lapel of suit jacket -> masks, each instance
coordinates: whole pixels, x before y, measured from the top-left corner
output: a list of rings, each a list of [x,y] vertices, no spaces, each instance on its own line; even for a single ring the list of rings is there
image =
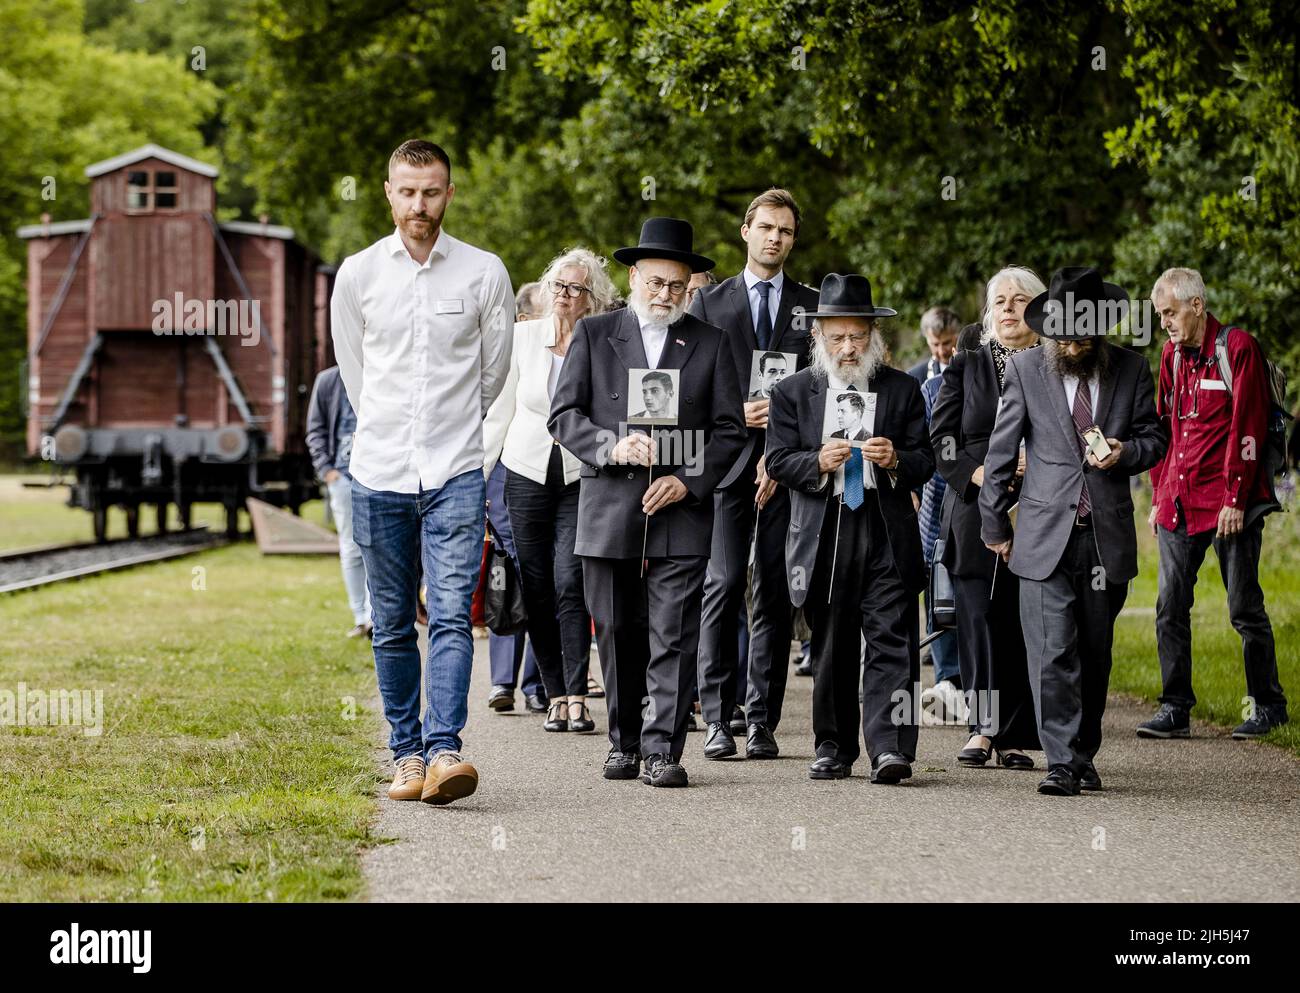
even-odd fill
[[[1066,403],[1064,386],[1060,377],[1049,373],[1045,361],[1039,361],[1038,370],[1049,401],[1057,415],[1058,422],[1072,450],[1077,452],[1079,448],[1078,436],[1073,417]]]
[[[791,319],[793,308],[796,302],[800,285],[786,274],[783,279],[783,283],[771,339],[771,343],[774,349],[779,345],[783,336],[788,329]]]
[[[754,328],[743,270],[733,278],[730,295],[732,306],[737,316],[738,326],[742,328],[746,336],[747,346],[751,351],[757,349],[758,345]]]
[[[1109,376],[1099,377],[1098,393],[1094,423],[1099,426],[1103,425],[1112,402],[1115,390],[1117,370],[1112,366]],[[1101,340],[1096,347],[1110,347],[1109,343]]]
[[[683,369],[698,344],[698,337],[689,318],[684,317],[669,328],[657,368],[670,368]]]
[[[821,443],[823,426],[825,422],[826,391],[823,387],[828,386],[828,382],[821,376],[813,374],[810,378],[810,411],[819,447]]]
[[[611,346],[627,369],[648,368],[648,362],[645,353],[638,320],[634,312],[629,306],[624,310],[616,332],[610,339]]]

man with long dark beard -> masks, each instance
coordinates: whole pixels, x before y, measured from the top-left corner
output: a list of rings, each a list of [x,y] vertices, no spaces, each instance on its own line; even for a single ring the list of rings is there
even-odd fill
[[[1019,352],[1008,361],[1001,409],[989,445],[979,499],[984,541],[1020,579],[1020,612],[1039,733],[1050,770],[1037,789],[1045,795],[1069,796],[1102,787],[1094,762],[1099,747],[1111,665],[1113,624],[1125,600],[1127,582],[1137,574],[1137,549],[1129,478],[1148,469],[1161,458],[1169,442],[1156,414],[1151,373],[1141,355],[1114,346],[1103,338],[1127,311],[1128,298],[1120,287],[1104,282],[1093,268],[1069,267],[1053,275],[1049,288],[1027,304],[1023,320],[1045,339],[1043,347]],[[1011,489],[1024,439],[1026,464],[1014,536],[1008,514],[1016,498]]]
[[[911,776],[917,741],[916,706],[906,706],[919,682],[918,596],[926,576],[910,490],[934,474],[934,455],[928,440],[923,399],[915,379],[884,364],[884,343],[876,326],[877,318],[895,316],[895,310],[874,306],[866,276],[830,274],[823,280],[813,324],[810,367],[778,382],[771,395],[765,463],[770,477],[789,489],[791,507],[786,559],[791,600],[804,608],[812,630],[813,711],[816,757],[809,770],[810,779],[846,779],[859,755],[859,723],[872,763],[871,782],[896,783]],[[825,410],[832,395],[862,394],[864,411],[875,405],[866,441],[852,442],[845,437],[824,439]],[[865,636],[865,666],[860,644]]]

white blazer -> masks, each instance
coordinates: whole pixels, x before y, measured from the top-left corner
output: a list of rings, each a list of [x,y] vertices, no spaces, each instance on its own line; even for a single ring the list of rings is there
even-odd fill
[[[556,339],[553,316],[544,318],[516,323],[509,371],[503,389],[491,406],[483,423],[485,477],[490,475],[498,459],[510,470],[540,484],[545,484],[552,448],[558,445],[548,431],[547,424],[551,404],[548,389],[553,354],[549,349]],[[565,485],[578,479],[581,463],[577,457],[560,446]]]

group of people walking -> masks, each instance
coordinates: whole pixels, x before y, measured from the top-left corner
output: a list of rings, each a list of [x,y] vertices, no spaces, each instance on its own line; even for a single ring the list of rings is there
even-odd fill
[[[1169,270],[1152,293],[1169,336],[1158,396],[1144,357],[1107,339],[1113,323],[1096,319],[1129,298],[1090,267],[1062,268],[1047,286],[1028,268],[1006,267],[988,281],[982,322],[956,335],[957,315],[939,308],[923,321],[933,357],[910,374],[890,367],[879,321],[897,313],[876,303],[867,276],[830,274],[813,290],[784,271],[802,222],[794,196],[774,188],[753,199],[739,228],[748,259],[742,272],[716,283],[686,221],[654,216],[613,260],[628,267],[629,296],[621,307],[603,259],[583,247],[560,253],[540,279],[540,314],[520,323],[501,260],[447,235],[441,221],[455,191],[448,154],[428,141],[408,141],[393,153],[385,186],[397,230],[340,266],[330,311],[341,380],[356,412],[349,459],[351,537],[364,562],[374,657],[397,770],[388,796],[443,805],[475,792],[479,772],[461,753],[472,648],[469,605],[478,576],[487,481],[497,478],[508,518],[549,730],[593,731],[588,666],[593,627],[609,717],[605,778],[686,787],[685,744],[697,696],[706,727],[702,755],[713,761],[744,757],[774,760],[797,612],[811,629],[815,780],[848,778],[865,742],[871,782],[897,783],[911,776],[921,721],[919,597],[940,567],[953,578],[956,634],[932,631],[936,699],[970,728],[958,762],[1034,769],[1033,751],[1046,754],[1045,795],[1102,789],[1097,768],[1115,622],[1138,564],[1131,477],[1153,469],[1161,553],[1160,657],[1167,691],[1149,734],[1178,736],[1190,711],[1190,586],[1209,541],[1203,526],[1216,498],[1227,513],[1213,518],[1234,622],[1247,640],[1247,671],[1260,708],[1239,734],[1256,737],[1287,718],[1257,575],[1266,473],[1232,458],[1222,478],[1225,439],[1210,435],[1208,421],[1249,396],[1264,410],[1265,366],[1257,344],[1240,328],[1228,337],[1231,392],[1201,384],[1202,421],[1184,428],[1189,376],[1210,376],[1206,361],[1169,361],[1170,349],[1205,349],[1219,332],[1194,271]],[[429,643],[422,719],[415,623],[421,575],[427,601]],[[323,477],[337,444],[312,445]],[[1263,431],[1254,419],[1230,417],[1223,426]],[[1167,557],[1192,577],[1166,578]],[[1171,419],[1186,439],[1170,448]]]

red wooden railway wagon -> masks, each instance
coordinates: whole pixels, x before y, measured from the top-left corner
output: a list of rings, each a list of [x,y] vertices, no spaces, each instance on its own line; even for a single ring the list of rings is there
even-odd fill
[[[140,504],[156,505],[162,530],[168,504],[176,504],[187,527],[193,501],[215,501],[226,506],[228,532],[236,529],[238,509],[249,496],[292,509],[319,494],[304,439],[309,392],[317,372],[334,362],[327,315],[333,275],[285,226],[215,220],[215,167],[155,145],[147,145],[85,169],[91,180],[91,218],[26,226],[17,233],[28,242],[28,451],[77,471],[68,503],[92,512],[96,538],[103,540],[108,506],[125,508],[130,533],[138,533]]]

